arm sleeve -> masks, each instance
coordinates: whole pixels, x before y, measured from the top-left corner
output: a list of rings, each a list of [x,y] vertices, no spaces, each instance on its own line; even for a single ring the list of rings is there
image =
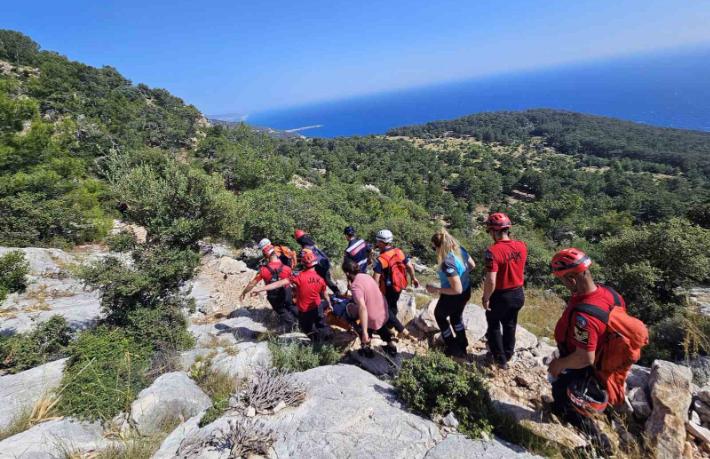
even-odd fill
[[[575,313],[571,325],[573,327],[572,334],[572,340],[576,347],[581,348],[587,351],[595,351],[596,349],[599,337],[602,331],[599,322],[583,314]]]
[[[375,263],[373,269],[375,273],[382,274],[384,268],[383,267],[381,262],[379,258],[375,261]]]
[[[484,255],[485,266],[486,272],[498,272],[498,266],[497,264],[494,256],[490,249],[487,249],[484,254]]]
[[[455,261],[453,256],[447,256],[443,262],[441,266],[442,271],[444,272],[447,277],[455,277],[459,275],[458,272]]]

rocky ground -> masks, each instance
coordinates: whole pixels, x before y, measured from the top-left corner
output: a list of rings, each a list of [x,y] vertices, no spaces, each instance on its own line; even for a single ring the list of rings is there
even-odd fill
[[[234,398],[227,413],[201,428],[198,422],[213,402],[190,377],[190,369],[198,358],[210,357],[214,369],[248,384],[271,365],[271,355],[265,337],[293,340],[305,339],[301,334],[282,331],[264,297],[239,299],[240,292],[253,275],[247,253],[219,245],[205,246],[200,270],[185,290],[195,299],[196,311],[190,315],[190,330],[196,338],[196,348],[180,354],[180,370],[164,374],[140,393],[128,412],[101,426],[66,418],[47,420],[0,442],[0,457],[40,458],[60,456],[68,451],[91,458],[91,453],[118,444],[116,433],[150,435],[160,429],[165,419],[183,420],[162,443],[154,458],[227,458],[233,453],[235,443],[246,444],[266,434],[274,444],[263,455],[270,457],[400,457],[405,458],[534,457],[529,453],[500,439],[470,440],[460,435],[445,421],[438,423],[411,414],[402,407],[388,381],[404,360],[437,345],[437,331],[433,318],[433,303],[418,312],[412,293],[404,294],[399,307],[413,337],[398,342],[400,353],[394,360],[379,352],[371,360],[351,351],[340,365],[318,367],[292,376],[292,383],[303,389],[305,395],[301,404],[277,406],[258,411]],[[666,362],[656,362],[652,368],[635,367],[628,381],[630,414],[642,426],[658,457],[702,457],[710,452],[710,386],[694,386],[690,368]],[[0,332],[8,334],[29,329],[54,314],[64,315],[75,329],[88,327],[101,316],[97,295],[84,289],[72,274],[72,267],[108,254],[104,247],[88,246],[69,252],[53,249],[23,249],[31,265],[31,283],[25,293],[11,295],[0,307]],[[555,348],[519,326],[516,359],[508,370],[486,369],[495,406],[538,437],[571,448],[585,447],[587,441],[574,430],[559,423],[545,408],[550,396],[544,360]],[[33,409],[41,399],[58,387],[65,361],[59,360],[21,373],[0,377],[0,428],[9,425],[19,414]],[[482,365],[486,353],[484,310],[473,304],[466,307],[465,322],[470,343],[468,365]],[[359,346],[353,334],[339,330],[335,339],[347,352]],[[626,440],[615,434],[618,443]]]

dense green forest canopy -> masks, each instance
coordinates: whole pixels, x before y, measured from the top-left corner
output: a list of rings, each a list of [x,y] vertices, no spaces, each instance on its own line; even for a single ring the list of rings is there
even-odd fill
[[[697,329],[710,325],[690,315],[681,289],[710,281],[710,188],[707,171],[710,134],[645,126],[606,118],[546,110],[481,114],[456,120],[390,131],[407,139],[377,136],[324,139],[275,138],[244,125],[208,125],[199,111],[166,91],[132,84],[111,67],[92,68],[45,50],[18,32],[0,31],[0,244],[11,246],[64,246],[103,239],[114,217],[130,220],[147,227],[149,242],[171,250],[194,247],[198,238],[226,238],[236,244],[251,243],[263,237],[291,245],[294,226],[307,229],[335,260],[345,246],[341,228],[352,224],[369,240],[379,228],[391,228],[399,245],[428,264],[435,260],[428,240],[437,226],[446,225],[479,261],[489,238],[480,225],[488,211],[501,210],[512,215],[515,235],[529,244],[528,286],[559,289],[549,273],[549,258],[561,246],[577,246],[591,253],[597,277],[617,287],[662,343],[656,352],[670,358],[683,353],[689,322]],[[137,273],[130,273],[132,285],[150,284]],[[676,266],[692,259],[692,269],[676,270]],[[705,341],[694,348],[707,353],[710,344]]]
[[[533,137],[542,137],[546,144],[565,154],[583,154],[608,158],[630,158],[673,166],[688,172],[700,172],[710,177],[710,133],[706,132],[656,127],[616,119],[557,110],[536,109],[517,112],[499,112],[475,114],[452,120],[430,122],[422,125],[397,128],[388,131],[389,136],[408,136],[425,138],[470,136],[485,142],[497,142],[506,145],[528,141]]]

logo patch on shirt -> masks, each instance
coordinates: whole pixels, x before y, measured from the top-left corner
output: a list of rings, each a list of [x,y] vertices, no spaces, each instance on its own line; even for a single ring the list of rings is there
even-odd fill
[[[455,272],[457,271],[453,268],[450,267],[446,269],[446,273],[451,274],[457,273]]]
[[[574,339],[579,342],[585,344],[589,343],[589,332],[587,329],[588,322],[586,318],[585,318],[580,315],[579,314],[576,318],[574,330]]]

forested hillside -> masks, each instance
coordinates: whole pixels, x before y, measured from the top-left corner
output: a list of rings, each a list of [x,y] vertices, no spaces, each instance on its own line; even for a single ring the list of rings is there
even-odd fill
[[[681,288],[710,281],[710,182],[707,178],[710,134],[658,128],[585,115],[543,110],[514,113],[479,114],[457,120],[394,130],[390,134],[410,138],[362,137],[331,139],[275,139],[245,126],[205,126],[200,112],[163,90],[132,84],[111,67],[93,68],[43,50],[26,35],[0,30],[0,244],[18,246],[65,246],[104,238],[111,219],[121,217],[147,226],[149,242],[176,249],[193,248],[197,239],[212,236],[244,245],[265,236],[291,245],[294,226],[306,228],[327,251],[337,258],[343,247],[342,227],[352,224],[368,239],[383,226],[392,229],[399,245],[428,263],[434,261],[429,239],[436,226],[446,224],[479,260],[488,238],[480,225],[488,210],[508,211],[515,224],[515,235],[526,240],[530,248],[528,286],[554,287],[547,263],[556,249],[573,244],[591,252],[599,278],[617,287],[630,300],[632,310],[653,326],[659,355],[681,358],[685,352],[708,352],[707,339],[689,343],[688,322],[707,333],[710,325],[689,314]],[[145,255],[143,262],[158,262],[157,252]]]
[[[528,141],[535,136],[542,137],[546,145],[553,147],[561,153],[589,155],[612,159],[628,158],[671,166],[692,174],[702,173],[705,177],[710,176],[710,133],[705,132],[655,127],[611,118],[547,109],[538,109],[518,112],[500,112],[476,114],[452,120],[431,122],[423,125],[397,128],[387,132],[392,136],[409,136],[425,138],[435,138],[447,135],[455,137],[469,136],[485,142],[496,142],[507,145]]]

